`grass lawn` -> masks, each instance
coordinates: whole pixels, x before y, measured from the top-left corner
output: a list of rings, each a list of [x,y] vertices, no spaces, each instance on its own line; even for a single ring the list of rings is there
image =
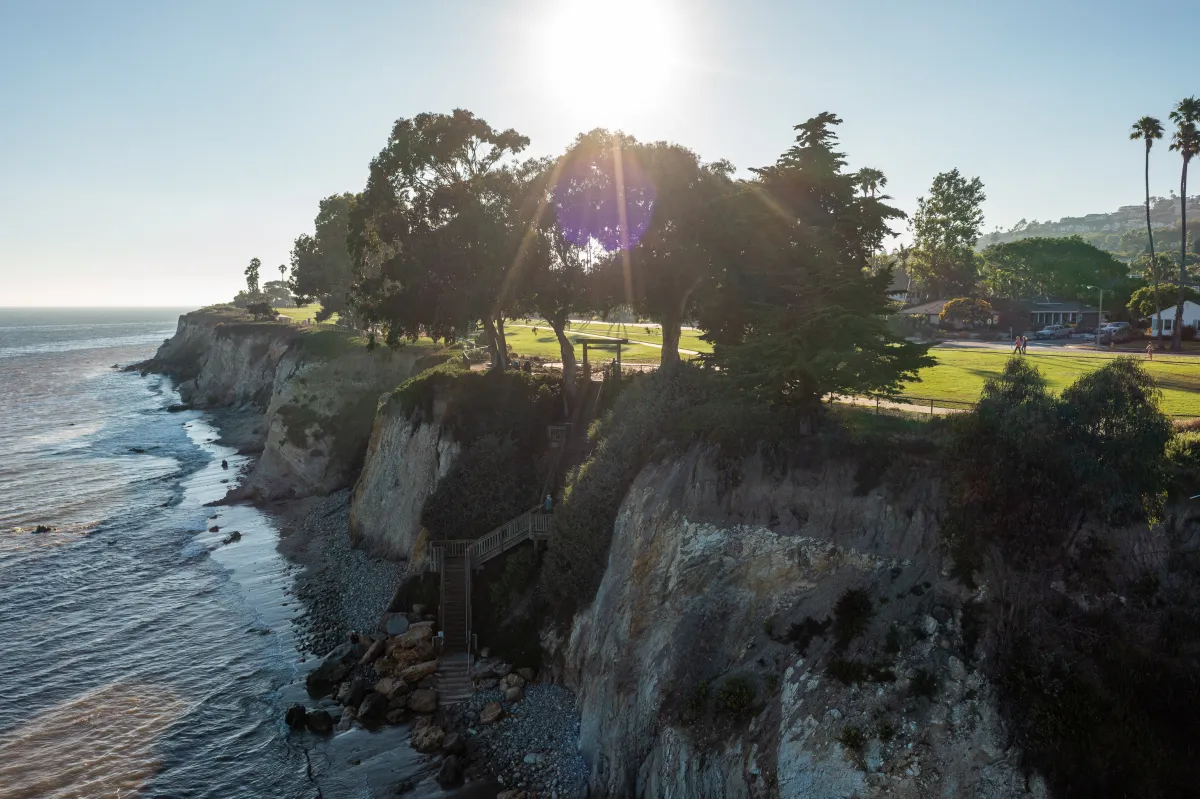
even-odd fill
[[[572,323],[571,332],[596,334],[652,343],[661,345],[661,329],[659,325],[641,323],[631,324],[592,321]],[[700,339],[701,332],[693,329],[682,329],[679,344],[681,349],[703,352],[711,352],[711,344]]]
[[[317,303],[313,303],[305,306],[276,308],[277,314],[285,316],[298,322],[307,319],[315,317],[321,306]],[[335,313],[325,324],[335,324],[338,318]]]
[[[530,322],[528,327],[525,323],[510,323],[505,326],[506,342],[520,356],[536,356],[551,361],[561,361],[561,354],[558,342],[551,328],[544,323],[538,324]],[[656,347],[627,344],[622,349],[622,363],[658,363],[660,359],[660,350]],[[593,350],[589,345],[589,360],[595,366],[615,358],[615,350]],[[572,331],[567,334],[574,346],[575,355],[578,360],[582,360],[582,347],[581,342],[587,337],[579,335],[577,331]],[[599,344],[605,343],[604,339],[589,339],[589,341]],[[536,325],[537,333],[532,332]],[[683,358],[692,357],[683,354]]]
[[[965,403],[972,403],[978,400],[985,381],[1001,372],[1011,354],[1002,350],[980,349],[934,348],[931,352],[939,363],[920,372],[921,381],[909,384],[905,392],[906,396]],[[1163,411],[1176,416],[1200,416],[1200,358],[1172,358],[1166,353],[1158,355],[1155,361],[1141,361],[1163,391]],[[1063,350],[1045,351],[1032,351],[1026,357],[1041,371],[1052,391],[1060,392],[1080,377],[1098,368],[1116,356],[1102,353]]]

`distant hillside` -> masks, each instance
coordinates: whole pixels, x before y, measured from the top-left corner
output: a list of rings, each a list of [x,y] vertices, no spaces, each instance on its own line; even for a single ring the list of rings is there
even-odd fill
[[[978,246],[982,248],[995,244],[1035,237],[1057,237],[1077,235],[1095,246],[1112,252],[1124,258],[1133,258],[1145,251],[1147,244],[1145,228],[1145,213],[1144,204],[1122,206],[1115,212],[1090,214],[1080,217],[1066,217],[1055,222],[1022,220],[1008,230],[997,229],[981,237]],[[1179,237],[1180,207],[1178,198],[1152,197],[1151,219],[1157,249],[1178,251]],[[1193,242],[1190,249],[1195,252],[1197,237],[1192,231],[1193,226],[1200,231],[1200,195],[1188,197],[1189,241]]]

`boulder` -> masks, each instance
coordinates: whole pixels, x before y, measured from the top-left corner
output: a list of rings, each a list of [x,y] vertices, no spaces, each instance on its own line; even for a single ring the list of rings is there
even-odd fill
[[[399,636],[407,632],[409,628],[409,622],[407,616],[402,613],[389,613],[384,616],[382,623],[383,630],[390,636]]]
[[[215,525],[208,528],[208,532],[214,533],[220,531],[220,527]]]
[[[379,677],[392,675],[397,669],[397,663],[393,660],[387,657],[376,660],[373,665],[376,673]]]
[[[313,671],[306,676],[306,687],[310,695],[318,698],[327,695],[332,690],[333,685],[344,678],[357,660],[357,649],[352,643],[344,643],[332,650]]]
[[[389,709],[386,714],[385,719],[388,724],[396,725],[402,723],[408,713],[404,707],[392,708],[389,704]]]
[[[499,684],[502,689],[507,690],[513,688],[523,688],[525,684],[525,680],[519,675],[514,673],[510,673],[501,679]]]
[[[242,536],[239,531],[233,531],[223,539],[223,544],[229,544],[240,540]]]
[[[526,795],[524,791],[516,789],[507,789],[496,795],[496,799],[525,799]]]
[[[306,719],[306,724],[309,730],[318,734],[326,734],[331,732],[334,726],[334,722],[331,716],[326,710],[318,709],[307,714]]]
[[[414,683],[419,682],[427,677],[436,673],[439,663],[435,660],[426,662],[411,666],[403,670],[400,674],[400,678],[410,683]]]
[[[445,735],[444,731],[438,726],[430,726],[414,731],[409,744],[415,751],[428,754],[439,750],[442,746]]]
[[[302,705],[298,704],[292,704],[285,713],[285,722],[294,730],[303,729],[306,724],[307,709]]]
[[[363,724],[374,724],[383,721],[388,711],[388,702],[385,697],[377,693],[371,692],[364,698],[358,709],[357,717]]]
[[[400,678],[400,677],[384,677],[375,684],[375,691],[387,697],[389,701],[407,696],[412,690],[407,682]]]
[[[404,648],[412,648],[422,644],[427,643],[432,639],[433,635],[432,625],[411,625],[407,632],[399,636],[400,646]]]
[[[357,708],[369,690],[361,677],[355,677],[340,686],[336,697],[337,701],[346,706]]]
[[[505,663],[501,661],[497,661],[491,665],[490,669],[492,676],[503,679],[505,677],[509,675],[512,670],[511,664]]]
[[[431,689],[421,689],[413,692],[408,699],[408,707],[415,712],[422,713],[431,713],[435,711],[437,707],[437,695],[435,690]]]
[[[353,707],[345,707],[339,720],[335,728],[338,732],[348,731],[352,726],[355,719],[355,712]]]
[[[462,735],[454,730],[445,735],[443,743],[443,748],[446,753],[460,756],[466,754],[466,746],[465,741]]]
[[[524,697],[522,688],[518,686],[508,688],[504,692],[505,701],[511,704],[521,701]]]
[[[444,787],[456,786],[462,783],[463,779],[463,764],[461,759],[456,755],[449,755],[443,760],[436,778],[437,782]]]
[[[412,605],[412,612],[414,616],[419,617],[424,614],[426,607],[422,604],[417,603]]]
[[[531,668],[520,668],[515,672],[527,683],[533,682],[535,678],[535,671]]]
[[[489,702],[481,710],[479,720],[480,724],[489,724],[494,723],[502,717],[504,712],[502,705],[498,702]]]

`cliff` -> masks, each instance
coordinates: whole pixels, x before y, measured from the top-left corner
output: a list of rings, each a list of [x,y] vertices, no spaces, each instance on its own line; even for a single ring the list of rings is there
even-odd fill
[[[420,407],[407,415],[397,398],[388,396],[382,401],[371,432],[364,467],[351,497],[350,534],[353,543],[379,555],[400,559],[408,557],[421,530],[421,514],[425,500],[432,493],[460,453],[462,448],[441,425],[442,402],[428,418]]]
[[[863,486],[855,462],[834,460],[777,474],[758,455],[730,465],[698,445],[681,457],[651,464],[641,471],[620,507],[603,581],[593,602],[576,616],[565,639],[548,642],[560,657],[560,677],[579,693],[582,751],[590,766],[592,791],[601,796],[690,797],[985,797],[992,799],[1045,795],[1038,779],[1026,785],[997,714],[994,691],[975,666],[970,594],[943,575],[937,532],[940,486],[930,466],[908,457],[893,458],[874,487]]]
[[[370,351],[347,332],[330,329],[304,329],[285,323],[251,321],[245,314],[231,309],[209,308],[181,316],[176,334],[161,346],[153,359],[139,368],[163,372],[176,378],[181,398],[192,407],[235,412],[222,429],[226,439],[240,448],[262,452],[236,498],[273,499],[325,494],[350,484],[362,464],[380,395],[438,360],[431,347],[411,346],[395,351],[383,347]]]

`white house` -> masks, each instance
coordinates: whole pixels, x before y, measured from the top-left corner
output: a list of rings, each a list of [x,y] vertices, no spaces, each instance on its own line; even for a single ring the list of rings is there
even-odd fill
[[[1190,301],[1184,301],[1183,325],[1195,328],[1200,322],[1200,305]],[[1163,334],[1173,334],[1174,323],[1177,307],[1172,302],[1169,307],[1164,307],[1161,312]],[[1152,336],[1157,334],[1157,314],[1153,314],[1149,317]]]

